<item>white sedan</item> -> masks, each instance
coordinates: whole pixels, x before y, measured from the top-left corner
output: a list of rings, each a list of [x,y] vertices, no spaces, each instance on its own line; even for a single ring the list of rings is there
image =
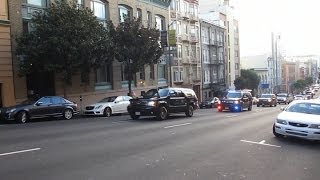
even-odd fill
[[[273,126],[273,133],[276,137],[291,136],[312,140],[320,140],[320,100],[296,100],[289,105],[278,115],[276,120]]]
[[[107,97],[96,103],[85,107],[84,114],[85,115],[102,115],[108,117],[112,115],[113,114],[118,114],[125,113],[127,112],[127,108],[130,103],[130,99],[132,99],[132,97],[128,96],[113,96],[111,97]]]

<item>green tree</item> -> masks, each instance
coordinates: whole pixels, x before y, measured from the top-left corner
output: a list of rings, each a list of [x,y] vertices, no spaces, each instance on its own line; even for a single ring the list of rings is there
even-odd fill
[[[313,84],[313,77],[306,77],[305,80],[306,85],[309,86]]]
[[[291,88],[295,91],[300,91],[300,92],[304,90],[307,85],[306,81],[301,79],[296,81],[291,85]]]
[[[125,21],[120,23],[115,30],[115,34],[114,38],[115,42],[115,58],[125,66],[128,73],[129,94],[132,90],[131,84],[133,79],[133,75],[141,70],[144,66],[148,64],[152,65],[158,63],[160,58],[163,53],[158,40],[159,40],[160,33],[158,29],[152,28],[146,28],[142,26],[141,19],[132,19],[126,18]]]
[[[34,30],[29,33],[24,34],[17,38],[17,47],[16,51],[18,56],[24,56],[23,61],[20,61],[20,75],[27,75],[34,72],[51,72],[60,75],[64,83],[64,96],[66,96],[66,85],[70,85],[73,74],[81,73],[82,81],[89,82],[89,74],[92,69],[96,69],[102,64],[110,63],[114,59],[112,34],[114,29],[111,22],[106,22],[107,29],[99,22],[90,9],[86,8],[79,8],[75,1],[70,2],[57,0],[46,9],[41,12],[36,12],[30,21]]]
[[[241,76],[236,79],[235,78],[234,84],[237,90],[242,89],[249,89],[254,90],[258,88],[260,81],[260,79],[256,72],[253,70],[248,70],[242,69],[241,72]]]

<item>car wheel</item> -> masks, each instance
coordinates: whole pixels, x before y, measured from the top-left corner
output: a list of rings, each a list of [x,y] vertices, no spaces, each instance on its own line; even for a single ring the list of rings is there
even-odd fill
[[[257,107],[260,107],[259,103],[258,105],[257,103]]]
[[[284,137],[284,135],[280,134],[275,131],[275,125],[273,125],[273,133],[275,137],[280,138]]]
[[[111,108],[108,107],[104,109],[104,116],[106,117],[110,117],[112,115],[112,111]]]
[[[158,121],[159,120],[166,120],[168,117],[168,111],[166,107],[165,106],[161,106],[157,116]]]
[[[71,109],[66,109],[63,114],[63,117],[68,120],[72,118],[73,117],[73,113]]]
[[[276,108],[277,104],[277,103],[275,103],[274,105]]]
[[[21,113],[20,111],[16,117],[16,121],[19,123],[26,123],[27,122],[29,117],[28,116],[27,112],[25,111],[21,111]]]
[[[187,117],[192,117],[193,115],[193,106],[189,105],[187,108],[187,109],[186,113],[185,113]]]
[[[270,108],[271,107],[274,105],[270,104]]]
[[[251,105],[248,107],[248,111],[251,111],[252,109],[252,105]]]
[[[139,115],[135,115],[134,111],[133,113],[130,113],[130,117],[134,120],[138,120],[140,116]]]

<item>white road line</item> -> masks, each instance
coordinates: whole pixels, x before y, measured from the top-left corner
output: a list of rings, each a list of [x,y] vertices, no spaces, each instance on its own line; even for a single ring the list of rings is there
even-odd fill
[[[274,145],[270,144],[267,144],[262,141],[260,142],[256,142],[245,140],[239,140],[242,142],[250,143],[255,144],[267,146],[276,147],[281,148],[281,146]],[[262,142],[264,143],[261,143]]]
[[[5,153],[0,154],[0,156],[4,156],[9,155],[23,153],[28,152],[41,150],[41,148],[34,148],[32,149],[28,149],[24,150],[16,151]]]
[[[228,117],[226,118],[236,117],[239,115],[229,115],[225,117]]]
[[[169,126],[164,127],[165,129],[170,128],[182,126],[189,125],[193,124],[191,123],[183,123],[185,124],[180,124]]]
[[[259,142],[259,144],[263,144],[267,141],[263,140]]]

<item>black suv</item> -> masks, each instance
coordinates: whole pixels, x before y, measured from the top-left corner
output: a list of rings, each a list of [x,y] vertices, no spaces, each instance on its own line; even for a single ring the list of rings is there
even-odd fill
[[[193,111],[198,108],[198,101],[197,97],[195,93],[192,89],[182,88],[165,88],[161,89],[152,89],[146,92],[147,93],[142,93],[142,97],[135,99],[131,99],[127,110],[132,119],[137,119],[141,116],[156,116],[158,120],[163,120],[167,119],[170,113],[178,113],[183,112],[189,117],[193,116]]]
[[[218,111],[221,112],[224,110],[228,110],[237,112],[241,112],[246,108],[250,111],[252,110],[253,100],[251,93],[248,91],[239,90],[237,91],[228,91],[225,96],[221,99],[220,98],[220,103],[218,106]]]

